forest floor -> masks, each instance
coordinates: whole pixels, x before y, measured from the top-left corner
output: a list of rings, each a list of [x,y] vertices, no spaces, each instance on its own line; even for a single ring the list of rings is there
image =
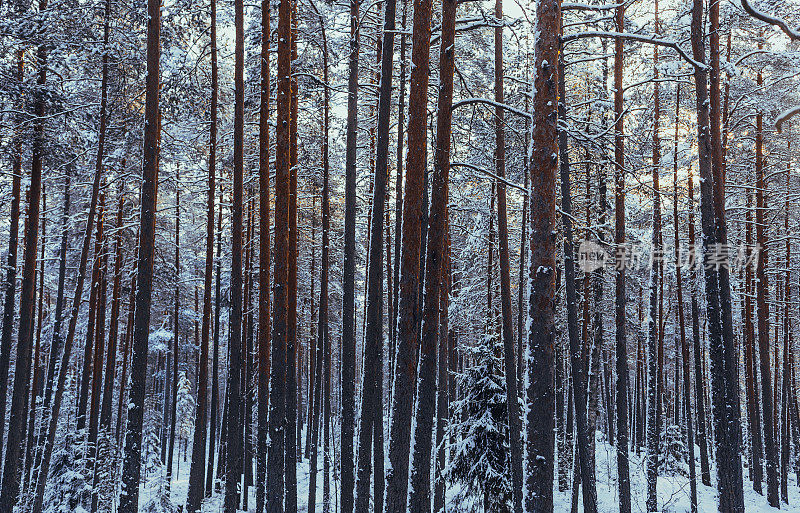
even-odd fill
[[[677,463],[669,466],[672,470],[658,476],[658,511],[665,513],[690,513],[690,488],[686,464]],[[619,509],[617,486],[616,453],[614,447],[598,437],[596,448],[597,491],[600,513],[617,513]],[[775,513],[779,511],[800,512],[800,492],[794,472],[789,474],[788,491],[789,505],[782,503],[781,510],[768,506],[766,497],[753,491],[752,483],[748,478],[748,469],[744,468],[744,494],[747,513]],[[646,478],[644,453],[631,452],[632,513],[644,513],[646,500]],[[181,455],[175,458],[171,493],[172,503],[179,506],[185,504],[188,486],[190,451],[186,463]],[[717,492],[715,488],[701,485],[699,461],[697,466],[698,482],[698,512],[703,513],[717,512]],[[308,484],[308,460],[304,459],[297,467],[298,489],[298,512],[307,512]],[[475,503],[458,503],[458,489],[449,488],[447,512],[481,512],[480,508],[474,509]],[[556,488],[555,495],[555,512],[566,513],[571,511],[572,489],[560,493]],[[223,509],[222,493],[215,493],[203,504],[202,513],[221,513]],[[322,512],[322,453],[319,457],[317,488],[317,512]],[[332,480],[330,490],[332,502],[330,510],[334,513],[339,511],[338,499],[339,491],[339,480]],[[139,504],[145,504],[153,493],[143,486]],[[255,488],[249,487],[249,510],[255,509]],[[578,512],[583,510],[579,491],[578,498]],[[712,484],[714,480],[714,470],[712,466]]]

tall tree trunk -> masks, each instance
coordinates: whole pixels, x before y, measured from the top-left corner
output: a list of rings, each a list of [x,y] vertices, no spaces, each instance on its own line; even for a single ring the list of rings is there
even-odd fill
[[[557,67],[559,47],[560,5],[559,0],[543,0],[537,3],[537,31],[539,35],[535,43],[535,75],[532,111],[532,142],[530,162],[531,169],[530,212],[530,240],[531,254],[529,279],[528,334],[528,387],[527,486],[526,509],[544,513],[553,511],[553,457],[554,449],[553,422],[554,398],[553,389],[554,361],[554,338],[556,254],[555,227],[556,203],[555,199],[558,145],[557,114]]]
[[[791,296],[791,237],[789,225],[790,164],[786,171],[786,197],[784,213],[785,261],[783,325],[783,354],[782,373],[783,377],[781,419],[781,467],[780,471],[781,479],[781,498],[783,502],[788,503],[788,465],[790,454],[789,413],[789,390],[791,386],[790,374],[791,370],[789,363],[790,337],[789,307]],[[791,142],[789,142],[787,152],[791,153]]]
[[[767,186],[765,178],[763,151],[763,114],[759,111],[756,117],[756,160],[755,164],[756,182],[756,246],[758,253],[756,272],[756,291],[761,394],[763,418],[764,445],[766,458],[767,499],[771,506],[779,508],[778,451],[775,434],[773,392],[770,340],[769,284],[766,269],[768,262],[768,249],[766,242],[765,226],[767,205],[765,192]],[[763,84],[762,76],[759,71],[757,84]],[[778,365],[776,353],[775,365]]]
[[[210,438],[210,448],[208,454],[208,467],[213,466],[214,451],[215,419],[211,423],[210,436],[207,438],[208,426],[208,365],[211,322],[211,302],[214,256],[214,217],[216,186],[216,162],[217,114],[218,100],[217,83],[218,79],[216,37],[216,0],[211,0],[211,101],[211,116],[209,145],[205,264],[204,269],[203,303],[197,401],[194,432],[192,457],[186,506],[188,513],[195,513],[200,510],[201,502],[207,490],[211,488],[212,475],[210,471],[206,481],[206,439]],[[256,513],[263,513],[263,509],[259,509]],[[212,393],[212,402],[216,399]],[[268,229],[266,237],[268,245]],[[217,349],[215,342],[215,354]]]
[[[296,370],[297,347],[297,199],[298,151],[297,133],[298,115],[298,83],[296,77],[292,76],[290,100],[290,168],[288,223],[288,272],[287,320],[286,381],[286,401],[285,464],[284,468],[286,493],[285,506],[287,513],[294,513],[297,509],[296,444],[296,428],[297,408],[296,393],[297,389]],[[291,57],[293,63],[297,60],[297,0],[293,0],[291,18]]]
[[[281,0],[279,8],[278,33],[278,79],[277,102],[275,203],[275,258],[273,299],[274,305],[271,362],[269,428],[270,443],[268,452],[267,467],[270,471],[267,476],[266,511],[279,513],[283,511],[284,488],[283,483],[285,421],[286,413],[286,372],[288,274],[289,226],[290,136],[291,82],[291,0]]]
[[[393,381],[397,336],[397,328],[400,270],[400,266],[403,196],[402,191],[404,150],[405,99],[407,70],[406,53],[407,43],[406,30],[407,22],[408,0],[402,0],[402,12],[400,38],[400,86],[398,98],[398,105],[396,175],[395,192],[396,196],[395,205],[395,221],[394,258],[393,267],[394,271],[393,280],[392,315],[390,319],[390,339],[391,343],[389,356],[390,382]]]
[[[408,147],[415,150],[407,153],[405,187],[403,204],[402,229],[403,250],[401,259],[399,292],[397,343],[393,389],[389,447],[389,458],[390,464],[386,479],[386,513],[405,513],[407,505],[412,406],[416,381],[416,358],[419,340],[420,306],[420,272],[423,199],[427,150],[426,118],[427,114],[427,98],[430,64],[431,0],[414,0],[414,22],[412,40],[412,62],[408,121]]]
[[[685,410],[690,486],[691,513],[697,513],[698,509],[697,500],[697,488],[693,416],[691,402],[691,382],[689,345],[686,336],[686,329],[684,309],[682,269],[679,229],[678,204],[678,169],[680,102],[680,84],[676,88],[675,129],[673,151],[673,215],[675,270],[677,294],[677,306],[682,364],[683,390],[683,399]]]
[[[89,419],[88,442],[90,466],[94,466],[99,423],[100,400],[103,368],[102,362],[105,351],[105,313],[107,300],[106,291],[106,281],[107,253],[106,237],[104,228],[105,194],[101,190],[100,201],[100,209],[98,215],[98,230],[96,236],[96,255],[98,270],[97,315],[95,321],[94,338],[94,352],[92,363],[91,397]]]
[[[506,186],[503,180],[505,176],[505,130],[504,111],[500,104],[504,104],[503,27],[501,23],[494,30],[495,86],[495,101],[498,105],[495,109],[495,171],[499,179],[497,185],[497,207],[501,296],[502,322],[507,407],[510,443],[512,490],[514,513],[522,513],[522,501],[523,459],[520,416],[517,383],[518,385],[514,342],[513,319],[511,303],[510,265],[509,260]],[[500,21],[503,17],[503,0],[495,0],[495,17]],[[443,39],[441,45],[454,43]],[[452,104],[452,90],[450,94]]]
[[[381,52],[381,65],[378,107],[376,156],[373,183],[373,192],[370,222],[370,237],[368,261],[368,286],[362,392],[361,399],[361,422],[359,427],[358,460],[355,509],[356,513],[366,513],[369,508],[369,487],[373,461],[378,455],[377,449],[373,458],[372,448],[378,441],[372,437],[383,427],[377,423],[383,418],[378,414],[382,409],[382,363],[381,359],[383,340],[383,245],[384,215],[388,183],[388,170],[392,72],[394,52],[394,37],[396,0],[388,0],[384,7],[384,22],[383,39],[379,45]],[[373,479],[375,483],[385,478],[376,472]],[[383,498],[375,495],[374,504],[382,504]]]
[[[731,440],[731,433],[738,430],[738,420],[731,418],[731,400],[738,404],[738,399],[730,399],[727,389],[735,384],[729,384],[723,335],[723,314],[721,310],[719,274],[715,266],[704,266],[710,341],[712,394],[714,402],[713,409],[717,449],[719,500],[719,511],[740,512],[744,510],[742,493],[741,468],[739,461],[738,433]],[[698,140],[701,198],[701,223],[703,234],[703,253],[710,256],[717,244],[725,242],[718,238],[716,216],[716,202],[714,197],[715,177],[712,167],[712,129],[709,117],[708,72],[706,67],[696,66],[695,70]],[[703,0],[694,0],[692,14],[692,46],[694,61],[705,63],[705,51],[703,33]]]
[[[342,513],[352,513],[354,505],[355,475],[355,464],[353,446],[355,426],[355,376],[356,354],[355,327],[355,289],[357,189],[358,74],[360,7],[360,0],[350,0],[350,34],[348,64],[348,107],[346,135],[345,197],[344,243],[342,317],[341,384],[341,403],[342,413],[341,442],[342,452],[341,501]]]
[[[4,435],[10,361],[13,344],[12,340],[16,298],[16,287],[20,208],[21,195],[22,159],[22,148],[23,138],[21,134],[16,134],[14,141],[14,153],[12,165],[12,184],[10,209],[9,236],[4,294],[2,329],[0,337],[0,459],[3,454]],[[24,79],[24,52],[21,48],[17,53],[17,79],[21,88]]]
[[[222,208],[222,195],[220,190],[219,207],[217,215],[217,227],[216,231],[217,241],[217,255],[215,265],[215,287],[214,328],[213,343],[214,347],[212,359],[211,408],[209,418],[209,440],[208,463],[206,477],[205,497],[210,497],[212,492],[212,483],[214,483],[214,463],[217,440],[217,415],[219,404],[219,357],[220,323],[221,283],[221,230]],[[217,468],[217,474],[222,466],[220,461]],[[220,485],[217,480],[216,485]]]
[[[425,271],[425,294],[419,367],[419,378],[417,382],[417,401],[414,417],[415,423],[409,498],[409,508],[411,512],[430,512],[431,488],[431,464],[433,422],[435,413],[436,369],[436,351],[440,317],[440,303],[447,236],[450,158],[451,152],[453,81],[455,65],[455,33],[457,2],[453,0],[442,0],[442,26],[439,61],[440,65],[435,160],[428,231]],[[498,146],[498,157],[501,150]]]
[[[691,302],[692,336],[694,359],[695,394],[695,409],[697,413],[697,438],[700,455],[701,469],[701,482],[706,486],[711,486],[709,455],[706,431],[706,416],[704,387],[705,377],[703,370],[703,352],[701,348],[700,325],[700,316],[697,296],[699,292],[697,266],[690,268],[691,280]],[[688,175],[688,198],[689,204],[688,227],[688,239],[689,253],[695,262],[698,257],[696,243],[694,215],[694,177],[690,167]]]
[[[172,366],[171,388],[168,392],[171,396],[169,414],[169,443],[165,483],[165,487],[168,492],[171,487],[171,482],[175,443],[176,412],[178,383],[178,369],[180,322],[180,222],[180,191],[179,170],[176,166],[175,187],[175,273],[174,311],[173,318],[174,328],[173,339]]]
[[[575,410],[575,425],[579,466],[576,471],[580,477],[583,493],[584,513],[597,513],[597,495],[595,479],[594,460],[589,451],[595,446],[589,442],[587,404],[587,366],[578,326],[578,304],[575,272],[572,206],[568,144],[568,134],[564,128],[558,130],[559,164],[561,188],[562,222],[564,231],[564,275],[566,286],[567,321],[571,374],[573,385],[573,398]],[[558,116],[562,124],[566,127],[566,97],[565,66],[563,52],[559,50],[558,71]],[[504,184],[498,184],[499,199],[504,203]],[[499,217],[501,233],[503,221]],[[502,234],[501,236],[501,255],[502,251]]]
[[[138,492],[141,464],[141,447],[147,365],[155,234],[155,214],[157,198],[158,156],[160,134],[159,108],[160,14],[160,0],[148,0],[147,61],[143,174],[141,201],[140,240],[137,273],[136,311],[134,319],[133,355],[131,367],[132,378],[125,445],[126,449],[123,467],[123,492],[120,499],[119,513],[135,513],[138,509]]]
[[[751,475],[754,491],[763,495],[762,484],[763,480],[761,424],[760,407],[756,397],[758,388],[758,380],[755,363],[755,332],[753,322],[753,310],[752,299],[754,288],[753,265],[748,265],[745,269],[745,285],[744,341],[746,393],[748,406],[748,416],[752,455],[751,468]],[[753,251],[753,227],[752,192],[747,190],[746,211],[745,244],[748,251]]]
[[[234,5],[235,9],[235,26],[234,109],[233,194],[231,212],[232,221],[231,284],[231,300],[229,341],[228,404],[225,470],[225,493],[224,508],[226,513],[235,513],[238,505],[243,452],[242,426],[240,408],[243,401],[242,390],[242,318],[243,314],[242,293],[243,182],[244,158],[244,27],[243,0],[237,0]]]
[[[383,295],[383,245],[384,215],[388,183],[388,171],[392,78],[396,0],[387,0],[384,7],[384,27],[381,45],[381,67],[378,105],[377,140],[370,228],[367,310],[361,404],[361,421],[359,429],[358,468],[355,509],[356,513],[367,513],[369,506],[369,488],[372,463],[378,456],[377,448],[373,459],[372,446],[378,442],[377,437],[373,442],[373,435],[382,429],[382,419],[383,399],[382,395]],[[377,473],[378,465],[376,460],[374,482],[383,481],[386,477]],[[382,505],[384,498],[376,495],[373,503]]]
[[[0,510],[12,511],[19,495],[24,454],[24,442],[26,438],[28,410],[28,399],[34,326],[33,319],[35,312],[37,254],[39,233],[40,200],[42,184],[42,164],[44,153],[44,125],[45,105],[44,90],[35,94],[34,103],[35,120],[33,124],[33,133],[31,153],[31,172],[29,186],[29,202],[24,234],[23,269],[20,296],[20,305],[16,360],[7,435],[2,484],[0,491]],[[36,52],[38,69],[37,84],[38,88],[44,88],[46,83],[48,47],[42,43],[37,48]],[[39,0],[39,13],[47,10],[47,0]],[[6,408],[4,403],[0,409]]]
[[[269,158],[269,115],[270,75],[269,58],[270,36],[270,4],[268,0],[262,0],[261,4],[260,95],[259,126],[259,270],[258,335],[258,405],[256,467],[256,513],[265,513],[265,483],[267,471],[269,386],[270,368],[270,223]]]
[[[627,408],[628,398],[627,328],[626,315],[626,271],[624,261],[618,268],[615,284],[616,354],[616,444],[620,506],[620,513],[631,513],[631,496],[628,452],[629,440],[629,432]],[[625,180],[624,157],[624,127],[623,94],[624,40],[620,37],[616,37],[615,43],[614,85],[615,139],[615,244],[620,248],[626,243],[625,222]],[[617,32],[624,32],[624,4],[616,8],[615,20]]]
[[[662,388],[661,357],[662,353],[661,346],[661,311],[659,297],[659,288],[663,292],[663,284],[659,280],[662,254],[661,243],[661,220],[659,180],[661,153],[659,132],[660,126],[660,95],[658,61],[658,47],[654,45],[653,66],[654,71],[653,110],[653,153],[652,157],[653,209],[653,226],[652,237],[653,255],[651,259],[650,278],[647,355],[648,359],[647,404],[647,512],[654,512],[658,511],[657,500],[657,487],[661,433],[660,396]],[[655,34],[659,33],[658,20],[658,0],[655,0]]]

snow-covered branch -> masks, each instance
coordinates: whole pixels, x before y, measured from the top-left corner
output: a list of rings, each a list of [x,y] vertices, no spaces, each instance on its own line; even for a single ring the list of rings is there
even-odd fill
[[[628,40],[636,41],[671,48],[677,52],[683,59],[696,68],[706,69],[706,65],[695,60],[684,50],[680,46],[677,42],[669,40],[660,39],[656,37],[631,33],[599,31],[587,31],[568,35],[561,37],[564,44],[581,39],[593,37],[612,38],[621,37]]]
[[[788,22],[783,19],[763,12],[755,8],[751,5],[749,0],[741,0],[742,7],[748,14],[755,18],[768,24],[773,25],[779,28],[792,40],[800,40],[800,31],[796,30],[789,26]]]
[[[454,103],[451,108],[451,111],[456,109],[458,107],[475,104],[484,104],[495,107],[499,107],[511,113],[527,118],[531,119],[531,114],[522,110],[513,107],[507,104],[498,102],[484,98],[467,98]]]

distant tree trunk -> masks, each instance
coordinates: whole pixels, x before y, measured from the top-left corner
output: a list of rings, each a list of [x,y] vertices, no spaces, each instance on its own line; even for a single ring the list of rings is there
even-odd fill
[[[786,197],[784,214],[785,258],[783,325],[783,361],[782,368],[783,384],[782,388],[781,427],[781,497],[782,501],[788,504],[788,466],[790,455],[790,439],[789,426],[790,422],[789,411],[789,390],[791,386],[791,380],[790,376],[791,368],[789,362],[790,340],[789,306],[791,298],[791,234],[789,230],[789,224],[790,164],[786,172]],[[789,142],[787,151],[791,153],[791,142]]]
[[[437,338],[439,333],[441,284],[443,279],[448,222],[449,178],[451,149],[453,82],[455,63],[455,33],[457,2],[453,0],[444,0],[442,6],[442,26],[440,48],[440,78],[437,108],[436,149],[428,230],[425,272],[425,296],[417,389],[417,401],[414,417],[415,423],[409,498],[409,509],[413,512],[426,512],[430,510],[431,490],[431,465],[433,424],[436,402],[436,358]],[[498,145],[498,157],[503,149]]]
[[[86,429],[86,418],[89,401],[90,385],[90,380],[92,373],[92,357],[94,349],[97,308],[97,298],[100,286],[101,239],[103,216],[103,203],[101,194],[101,200],[98,212],[97,232],[95,236],[94,255],[92,263],[92,273],[91,277],[87,329],[85,337],[81,373],[81,378],[78,393],[78,404],[76,416],[76,429],[80,431]],[[164,456],[164,445],[162,441],[162,461]]]
[[[404,157],[403,153],[404,145],[405,100],[407,69],[406,55],[407,41],[406,33],[407,23],[408,0],[402,0],[402,11],[400,41],[400,86],[398,100],[397,145],[396,166],[397,171],[395,189],[396,198],[395,205],[395,227],[393,277],[392,315],[390,319],[390,340],[391,344],[389,354],[390,383],[393,382],[394,376],[397,335],[398,304],[399,292],[402,219],[403,200],[402,187]]]
[[[754,288],[753,265],[747,265],[745,269],[744,334],[744,349],[745,381],[748,417],[752,456],[750,468],[754,491],[763,495],[762,484],[763,480],[761,424],[760,408],[756,398],[758,387],[758,380],[755,362],[755,332],[753,322],[753,310],[752,299]],[[745,244],[748,251],[753,251],[753,233],[752,192],[747,190],[746,211]]]
[[[107,297],[106,288],[107,247],[104,226],[105,194],[101,190],[100,199],[100,209],[98,215],[98,229],[96,237],[96,256],[98,268],[97,316],[95,320],[96,324],[94,331],[94,353],[92,362],[91,398],[89,418],[88,444],[89,450],[90,465],[94,467],[99,423],[100,399],[101,392],[103,363],[103,356],[106,350],[105,345],[105,325]]]
[[[686,336],[683,291],[682,268],[680,245],[678,207],[678,168],[680,104],[680,83],[676,87],[675,130],[673,152],[673,209],[674,247],[677,299],[677,308],[681,349],[683,386],[683,399],[685,411],[690,487],[691,513],[697,513],[697,488],[693,417],[693,411],[691,403],[691,382],[689,345]]]
[[[202,323],[201,334],[197,402],[196,408],[192,458],[186,506],[188,513],[195,513],[199,511],[205,491],[211,489],[212,473],[205,481],[208,398],[208,364],[211,321],[211,302],[214,256],[214,214],[216,187],[216,150],[218,93],[217,89],[216,22],[216,0],[211,0],[211,52],[212,70],[210,138],[209,143],[207,209],[206,232],[206,248],[204,273]],[[213,466],[214,431],[214,418],[210,430],[209,467]],[[263,509],[257,509],[257,513],[263,513]],[[263,487],[259,487],[262,492],[263,501]],[[268,230],[266,237],[268,244]]]
[[[270,202],[269,179],[269,117],[270,75],[269,58],[270,36],[270,4],[268,0],[261,1],[260,94],[259,125],[259,267],[258,336],[258,376],[256,474],[256,513],[265,513],[265,485],[267,470],[269,386],[270,372],[270,259]],[[216,101],[216,87],[214,93]]]
[[[35,422],[38,415],[37,410],[37,399],[41,392],[40,387],[41,378],[40,371],[41,336],[43,317],[44,281],[44,273],[46,238],[46,192],[43,184],[42,193],[42,212],[41,235],[42,241],[40,250],[39,267],[37,274],[39,281],[38,309],[36,335],[33,357],[33,374],[31,384],[29,416],[26,446],[23,488],[28,490],[30,475],[33,465],[33,452],[36,441],[34,437],[35,431]]]
[[[615,285],[616,353],[616,444],[620,506],[620,513],[631,513],[631,495],[628,451],[629,439],[629,432],[627,408],[628,400],[628,383],[626,301],[626,271],[624,262],[618,268]],[[620,37],[616,37],[615,43],[614,85],[615,139],[615,242],[617,247],[623,247],[626,241],[625,224],[625,180],[624,157],[624,123],[623,96],[624,40]],[[624,32],[624,4],[616,8],[615,18],[617,31]]]
[[[355,377],[356,355],[355,326],[355,288],[357,189],[358,74],[360,7],[360,0],[350,0],[350,34],[348,64],[348,101],[346,137],[345,192],[343,284],[342,313],[341,388],[341,405],[342,411],[341,444],[342,469],[341,484],[341,503],[342,513],[352,513],[354,505],[355,477],[355,464],[353,446],[355,426]]]
[[[373,458],[372,447],[377,446],[378,430],[382,430],[382,414],[383,404],[382,389],[383,375],[382,370],[383,334],[383,247],[384,215],[388,184],[388,171],[392,73],[394,54],[394,40],[396,0],[387,0],[384,6],[384,21],[382,41],[379,45],[381,52],[381,64],[378,105],[377,136],[370,229],[368,264],[368,289],[361,408],[361,422],[359,427],[358,460],[355,512],[366,513],[369,508],[369,488],[372,465],[375,459],[375,472],[373,480],[376,484],[375,490],[381,490],[377,483],[386,479],[383,475],[378,475],[377,447]],[[376,510],[382,508],[383,498],[375,495]]]
[[[148,0],[147,61],[143,178],[141,199],[140,242],[137,273],[136,312],[134,318],[133,354],[131,369],[132,378],[122,479],[124,488],[120,498],[119,513],[135,513],[138,509],[138,493],[141,465],[141,447],[147,365],[155,234],[155,214],[157,198],[158,157],[160,124],[159,119],[160,4],[160,0]]]
[[[9,228],[9,237],[3,306],[2,334],[0,336],[0,459],[3,453],[6,406],[8,390],[8,377],[10,364],[16,298],[16,287],[20,208],[21,197],[22,151],[23,136],[17,133],[14,140],[14,153],[12,165],[12,183]],[[17,53],[17,78],[20,88],[24,80],[24,51],[20,49]]]
[[[543,0],[537,3],[537,31],[539,35],[535,43],[535,77],[532,110],[532,151],[529,164],[531,168],[530,213],[530,238],[531,256],[529,280],[528,333],[528,387],[527,486],[526,509],[538,512],[553,512],[553,458],[554,454],[553,413],[555,404],[553,391],[554,357],[555,277],[556,273],[555,204],[558,144],[557,115],[557,67],[559,47],[560,2],[556,0]]]
[[[291,85],[291,0],[281,0],[279,8],[278,33],[278,74],[276,144],[275,213],[275,256],[273,300],[274,304],[271,362],[269,428],[269,446],[267,464],[267,488],[266,511],[279,513],[283,511],[284,488],[283,484],[285,423],[286,411],[286,377],[287,323],[289,228],[290,133]]]
[[[695,407],[697,414],[697,439],[700,453],[701,471],[701,482],[706,486],[711,486],[708,447],[706,433],[706,416],[704,387],[705,377],[703,370],[703,353],[701,348],[699,304],[698,306],[697,265],[690,270],[691,276],[691,300],[692,335],[694,358],[695,394]],[[694,260],[700,257],[697,253],[694,217],[694,200],[693,175],[690,168],[688,175],[688,198],[689,204],[688,227],[688,244],[690,254]],[[752,337],[752,327],[750,333]]]
[[[449,232],[449,211],[446,230],[447,236],[444,249],[443,276],[441,282],[439,331],[437,345],[437,367],[436,440],[436,467],[433,506],[433,511],[437,513],[445,511],[446,489],[446,471],[447,465],[445,435],[449,421],[449,371],[451,355],[449,349],[449,300],[451,285],[451,244]]]
[[[297,509],[296,447],[297,391],[296,368],[297,348],[297,200],[298,150],[297,132],[298,102],[298,83],[296,77],[292,76],[290,102],[290,168],[288,224],[288,272],[287,320],[286,381],[286,409],[285,454],[285,508],[287,513],[295,513]],[[291,19],[291,57],[293,63],[297,60],[297,0],[293,0]]]
[[[587,364],[582,345],[578,324],[576,279],[575,272],[572,206],[568,144],[568,135],[565,129],[559,129],[558,134],[559,162],[561,189],[562,221],[564,232],[564,275],[566,286],[567,323],[575,415],[575,425],[579,465],[576,469],[576,475],[580,476],[583,493],[584,513],[597,513],[597,497],[594,460],[589,451],[595,446],[588,441],[587,386]],[[558,69],[558,117],[566,127],[566,99],[565,66],[563,52],[559,50]],[[504,185],[498,182],[498,192],[503,191],[501,203],[504,203]],[[501,255],[503,250],[501,237]],[[502,234],[502,221],[500,221],[501,230]]]
[[[522,513],[522,482],[523,478],[521,424],[517,386],[518,382],[514,343],[513,318],[511,306],[511,292],[506,195],[506,185],[498,179],[497,190],[497,204],[501,297],[501,303],[503,323],[502,328],[504,355],[506,395],[510,443],[513,506],[515,513]],[[505,140],[504,109],[498,105],[495,109],[495,129],[496,147],[495,162],[496,174],[501,179],[505,178]],[[499,104],[504,103],[503,82],[504,78],[503,57],[503,25],[494,28],[495,64],[495,101]],[[503,20],[503,7],[502,0],[495,0],[495,18]],[[443,40],[441,45],[452,44]]]
[[[179,335],[180,331],[180,274],[181,270],[180,265],[180,191],[179,168],[176,167],[175,186],[175,196],[176,200],[175,207],[175,281],[173,322],[174,326],[173,341],[171,389],[167,392],[171,395],[169,415],[169,443],[166,472],[165,487],[168,492],[171,487],[171,482],[175,443],[176,414],[178,382]]]
[[[236,513],[239,498],[243,451],[242,425],[240,409],[243,403],[242,388],[242,317],[243,313],[242,298],[243,177],[244,163],[244,27],[243,0],[236,0],[234,5],[235,11],[235,29],[234,106],[233,197],[231,208],[232,230],[230,313],[228,380],[227,395],[228,393],[227,435],[225,446],[225,492],[224,507],[225,513]],[[280,467],[275,467],[277,474]]]
[[[767,208],[765,190],[767,186],[764,169],[763,146],[763,114],[759,111],[756,117],[756,160],[755,164],[756,182],[756,249],[758,253],[756,272],[756,291],[761,392],[765,454],[766,458],[767,495],[768,501],[773,507],[779,507],[778,472],[778,451],[775,434],[775,425],[773,421],[773,385],[771,375],[772,370],[770,344],[769,286],[766,268],[768,264],[768,250],[765,233],[766,212]],[[763,84],[762,76],[759,71],[757,84]],[[775,365],[778,365],[776,353]]]
[[[654,46],[653,64],[654,74],[653,97],[653,153],[652,157],[653,207],[653,226],[652,237],[653,255],[651,259],[650,278],[647,357],[648,357],[647,404],[647,512],[654,512],[658,511],[657,498],[657,488],[661,429],[660,400],[662,376],[661,371],[661,313],[659,297],[659,289],[663,292],[663,284],[659,281],[662,254],[661,243],[661,220],[659,180],[661,153],[659,132],[660,126],[660,95],[658,61],[658,47]],[[655,33],[659,33],[658,20],[658,0],[655,0]]]
[[[23,269],[20,296],[20,306],[14,378],[3,472],[2,486],[0,490],[0,510],[12,511],[18,499],[23,470],[24,448],[27,430],[29,382],[30,378],[35,308],[37,255],[39,232],[40,200],[42,184],[42,167],[44,152],[44,126],[45,104],[44,91],[39,91],[34,98],[34,112],[36,117],[33,123],[33,133],[31,153],[31,172],[29,186],[29,202],[24,234]],[[36,50],[38,69],[37,84],[38,88],[44,88],[46,82],[48,47],[41,43]],[[39,13],[47,10],[47,0],[39,0]],[[4,402],[0,409],[6,408]]]
[[[42,447],[47,434],[45,421],[47,417],[52,396],[56,369],[62,338],[62,321],[64,305],[64,292],[66,277],[66,257],[71,197],[70,191],[71,177],[71,169],[67,167],[64,185],[64,199],[61,223],[61,240],[59,252],[59,260],[58,281],[51,342],[47,368],[47,377],[45,383],[44,400],[40,422],[39,435],[37,442],[37,448],[35,469],[41,465]],[[2,414],[0,414],[0,422],[2,419]],[[2,449],[0,444],[0,454]],[[4,404],[3,400],[0,404]]]
[[[430,65],[431,0],[414,0],[414,17],[410,95],[409,100],[408,147],[415,150],[407,153],[405,187],[403,204],[402,229],[403,250],[401,260],[399,291],[397,344],[390,429],[389,452],[390,464],[386,479],[386,513],[405,513],[407,504],[412,405],[416,380],[416,358],[419,340],[420,307],[419,303],[423,197],[427,151],[426,117],[427,113],[427,95]]]
[[[210,497],[212,492],[212,483],[214,483],[214,459],[216,451],[217,435],[217,415],[219,399],[219,357],[220,323],[221,281],[221,230],[222,208],[222,194],[220,194],[219,206],[217,217],[217,254],[215,266],[215,290],[214,325],[212,367],[211,409],[209,417],[209,440],[208,463],[206,477],[205,497]],[[217,468],[218,473],[222,466],[220,461]]]
[[[103,388],[102,406],[100,416],[100,427],[110,438],[112,414],[112,406],[116,367],[119,321],[121,305],[121,283],[123,262],[122,247],[122,237],[124,205],[124,196],[121,187],[118,196],[118,204],[114,240],[114,272],[112,284],[112,303],[110,315],[108,345],[106,360],[106,367]],[[121,389],[125,386],[123,382]]]

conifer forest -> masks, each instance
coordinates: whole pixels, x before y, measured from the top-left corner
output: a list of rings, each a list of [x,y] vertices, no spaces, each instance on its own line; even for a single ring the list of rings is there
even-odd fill
[[[768,513],[800,510],[800,84],[800,0],[0,0],[0,513]]]

